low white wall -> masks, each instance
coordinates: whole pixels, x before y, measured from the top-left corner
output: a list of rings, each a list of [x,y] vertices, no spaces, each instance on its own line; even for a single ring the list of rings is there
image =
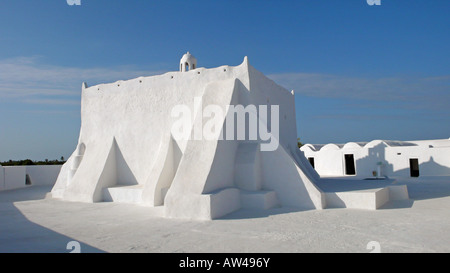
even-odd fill
[[[421,166],[425,174],[433,173],[434,175],[439,176],[446,176],[450,175],[450,147],[440,147],[438,148],[430,148],[429,151],[430,158],[424,166]]]
[[[30,185],[26,185],[26,177],[28,174],[31,184],[32,185],[37,186],[52,185],[54,184],[60,171],[62,165],[48,165],[43,166],[14,166],[0,167],[0,190],[10,190],[14,189],[23,188]]]
[[[378,171],[377,163],[382,161],[381,172],[381,176],[396,177],[410,177],[410,159],[418,159],[420,176],[450,176],[450,147],[446,146],[433,146],[424,141],[418,141],[416,146],[395,146],[391,147],[380,141],[376,143],[374,140],[374,145],[359,147],[328,149],[322,149],[315,151],[307,146],[301,149],[304,153],[306,157],[310,157],[314,158],[315,166],[316,171],[322,176],[345,176],[345,154],[351,154],[354,156],[356,172],[356,177],[364,178],[373,176],[373,171]],[[433,141],[428,142],[433,143]]]
[[[30,177],[32,184],[33,185],[40,186],[49,185],[54,185],[61,169],[62,165],[48,165],[44,166],[27,166],[26,168],[26,172]]]
[[[4,167],[4,173],[5,171],[4,179],[5,179],[4,183],[5,185],[4,190],[9,190],[13,189],[22,188],[26,186],[26,166],[17,166],[11,167],[7,166],[9,167]]]
[[[384,188],[365,190],[354,191],[340,192],[329,192],[325,193],[327,200],[328,208],[348,208],[357,209],[376,210],[380,208],[384,205],[391,201],[400,200],[408,200],[409,198],[408,190],[406,185],[396,185],[394,186],[389,186]]]
[[[4,175],[5,175],[4,173],[4,169],[0,164],[0,191],[4,190],[5,186]]]

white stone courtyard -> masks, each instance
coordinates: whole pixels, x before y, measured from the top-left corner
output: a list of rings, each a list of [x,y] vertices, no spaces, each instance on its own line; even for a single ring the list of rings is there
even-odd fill
[[[334,209],[300,211],[288,208],[275,208],[264,211],[241,210],[230,214],[223,218],[211,221],[168,219],[163,217],[162,207],[151,207],[112,203],[83,203],[59,201],[45,197],[52,188],[45,186],[33,186],[22,189],[0,192],[0,252],[47,252],[68,253],[67,244],[71,241],[78,241],[81,245],[81,252],[215,252],[235,252],[239,253],[258,252],[270,253],[289,252],[353,252],[368,253],[367,244],[372,241],[379,242],[381,252],[450,252],[450,240],[450,177],[430,177],[395,181],[394,184],[407,184],[411,200],[393,201],[378,210]],[[334,183],[346,183],[341,179],[335,179]],[[324,180],[322,186],[326,187],[330,180]]]

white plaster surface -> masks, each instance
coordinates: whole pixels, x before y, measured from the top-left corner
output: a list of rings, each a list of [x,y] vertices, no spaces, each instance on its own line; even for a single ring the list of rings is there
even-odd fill
[[[242,208],[251,209],[269,209],[278,206],[278,200],[275,192],[273,191],[261,191],[257,192],[241,191],[241,204]]]
[[[205,221],[163,218],[163,207],[150,207],[127,204],[107,203],[96,204],[60,201],[56,199],[43,199],[50,187],[33,187],[0,193],[0,252],[70,252],[66,248],[67,242],[75,240],[81,243],[81,252],[234,252],[271,252],[349,252],[368,253],[367,244],[372,241],[380,242],[381,252],[450,252],[450,219],[448,212],[450,205],[450,177],[428,177],[411,180],[397,180],[396,185],[407,185],[411,200],[392,201],[378,210],[338,209],[300,211],[290,208],[275,208],[264,211],[242,210],[230,214],[221,220]],[[366,181],[354,181],[365,185]],[[341,180],[333,182],[340,184]]]
[[[327,208],[346,208],[361,209],[374,210],[378,209],[390,201],[409,200],[408,190],[406,185],[390,185],[379,188],[375,185],[374,188],[364,189],[359,189],[358,185],[355,184],[352,190],[346,190],[340,191],[336,188],[334,191],[328,190],[325,194],[327,202]],[[339,181],[335,182],[339,184]],[[364,186],[360,187],[364,188]]]
[[[389,198],[389,190],[386,188],[382,188],[380,189],[368,190],[352,191],[346,192],[326,193],[328,208],[347,208],[358,209],[375,210],[383,205],[388,202]]]
[[[6,186],[5,183],[5,173],[4,169],[2,165],[0,165],[0,191],[4,190]]]
[[[407,186],[405,185],[395,185],[391,186],[386,187],[389,189],[389,200],[395,201],[396,200],[405,200],[409,199],[409,195]]]
[[[61,169],[62,165],[39,165],[33,166],[35,165],[31,166],[26,166],[26,172],[30,177],[32,184],[32,185],[39,186],[50,186],[54,185]]]
[[[275,191],[279,205],[308,209],[321,209],[326,207],[326,201],[321,190],[314,185],[317,175],[297,148],[297,134],[295,116],[295,98],[293,94],[269,79],[250,65],[247,56],[239,66],[224,66],[208,69],[195,66],[197,61],[191,54],[185,54],[180,62],[180,71],[93,86],[82,85],[81,126],[78,147],[62,168],[52,192],[53,197],[69,201],[90,202],[116,201],[140,204],[153,207],[163,205],[165,216],[171,218],[204,219],[218,218],[241,208],[240,191]],[[209,120],[202,116],[203,111],[211,105],[221,108],[226,115],[229,106],[256,106],[265,105],[279,107],[279,119],[272,123],[268,142],[260,136],[255,140],[217,140],[220,132],[225,131],[225,115],[219,119],[222,129],[217,131],[216,139],[196,138],[196,126],[205,127]],[[171,115],[171,110],[180,105],[186,106],[193,114],[193,122],[188,129],[193,132],[194,138],[182,139],[174,136],[173,127],[179,121]],[[140,185],[143,191],[134,191],[132,195],[127,187]],[[257,112],[257,120],[265,121],[272,118]],[[199,98],[203,101],[199,106],[195,101]],[[182,67],[189,63],[189,72]],[[274,149],[265,150],[270,143]],[[245,129],[250,128],[247,122]]]
[[[141,203],[142,194],[143,188],[141,185],[134,185],[132,186],[119,186],[114,187],[106,188],[103,189],[103,193],[104,201],[108,202],[129,203]]]
[[[4,178],[5,182],[4,183],[5,185],[4,190],[9,190],[13,189],[22,188],[26,186],[26,167],[24,166],[17,167],[7,166],[8,167],[4,167]]]
[[[31,185],[26,185],[26,176],[28,175],[32,186],[37,186],[54,185],[61,169],[61,165],[35,165],[31,166],[14,166],[0,167],[0,190],[8,190],[22,188],[26,187]]]
[[[377,164],[381,162],[381,176],[396,177],[410,177],[410,171],[409,159],[413,158],[418,159],[419,163],[420,176],[450,176],[450,139],[439,139],[435,140],[403,141],[391,141],[375,140],[368,143],[358,143],[352,142],[344,144],[336,144],[318,145],[308,144],[301,147],[301,151],[305,153],[305,157],[314,157],[315,169],[322,177],[333,176],[345,176],[345,169],[344,154],[353,154],[355,159],[356,177],[361,178],[373,177],[373,171],[378,171],[379,166]]]

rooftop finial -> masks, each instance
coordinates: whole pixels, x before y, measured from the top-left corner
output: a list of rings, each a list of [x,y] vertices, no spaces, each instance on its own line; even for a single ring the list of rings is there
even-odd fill
[[[196,58],[193,55],[192,56],[188,50],[187,53],[183,55],[183,56],[180,61],[180,71],[183,72],[189,71],[191,69],[196,69],[197,67],[197,62]]]

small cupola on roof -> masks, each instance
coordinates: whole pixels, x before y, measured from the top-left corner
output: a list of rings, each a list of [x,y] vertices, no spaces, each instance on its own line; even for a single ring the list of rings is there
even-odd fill
[[[197,59],[192,55],[188,52],[185,54],[184,54],[180,61],[180,71],[183,72],[189,71],[189,70],[198,68],[197,67]]]

